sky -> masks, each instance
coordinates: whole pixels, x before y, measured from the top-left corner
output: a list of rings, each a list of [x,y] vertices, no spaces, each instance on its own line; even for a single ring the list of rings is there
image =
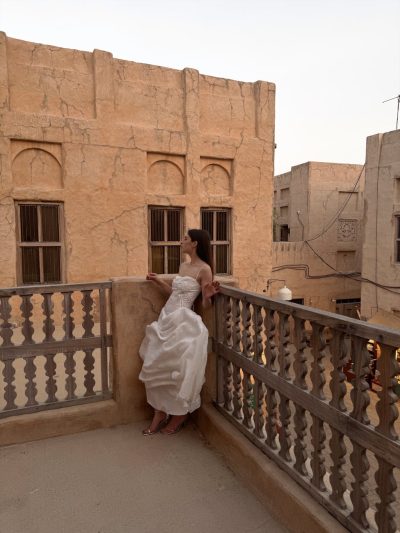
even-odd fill
[[[88,51],[95,49],[108,50],[116,58],[180,69],[187,67],[195,68],[204,74],[250,82],[265,80],[276,84],[276,135],[275,174],[286,172],[293,166],[309,161],[362,164],[365,159],[366,136],[395,129],[397,101],[381,103],[400,94],[400,0],[95,0],[0,0],[0,29],[10,37],[40,43]]]

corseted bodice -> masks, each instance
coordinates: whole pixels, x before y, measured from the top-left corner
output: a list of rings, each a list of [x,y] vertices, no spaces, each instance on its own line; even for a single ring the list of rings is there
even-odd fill
[[[169,314],[180,308],[186,308],[190,309],[193,305],[194,302],[201,291],[201,287],[197,280],[189,276],[183,276],[177,275],[172,282],[172,292],[164,307],[164,312]]]

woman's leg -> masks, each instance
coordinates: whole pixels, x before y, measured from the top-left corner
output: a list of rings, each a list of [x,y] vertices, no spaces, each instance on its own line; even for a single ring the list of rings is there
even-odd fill
[[[189,414],[187,413],[188,414],[180,415],[173,415],[166,426],[161,430],[162,435],[163,434],[172,434],[176,433],[181,430],[184,424],[188,418]]]
[[[162,411],[156,410],[154,410],[154,413],[152,421],[150,425],[147,429],[143,430],[143,434],[146,435],[150,435],[158,432],[166,421],[168,417],[166,413]]]

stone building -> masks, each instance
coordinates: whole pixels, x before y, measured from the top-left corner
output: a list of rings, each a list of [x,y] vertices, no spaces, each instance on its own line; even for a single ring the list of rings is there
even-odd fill
[[[367,138],[365,197],[365,215],[364,224],[365,236],[362,253],[362,276],[375,283],[363,283],[361,298],[362,306],[361,310],[363,318],[392,327],[400,328],[400,172],[400,129],[388,133],[371,136]]]
[[[0,33],[0,286],[50,282],[77,282],[106,279],[115,276],[144,275],[149,269],[162,273],[175,273],[180,260],[179,242],[186,228],[202,226],[210,231],[214,250],[215,272],[220,275],[234,276],[243,288],[261,290],[271,272],[271,250],[272,190],[274,147],[274,107],[275,85],[265,82],[246,83],[203,75],[190,67],[181,71],[116,59],[108,52],[96,50],[92,53],[21,41]]]
[[[356,317],[360,305],[361,283],[351,279],[351,273],[361,272],[361,259],[364,175],[362,165],[309,162],[291,168],[290,172],[276,176],[274,180],[274,198],[273,221],[274,241],[272,249],[273,278],[283,279],[291,290],[295,301],[311,306]],[[279,287],[278,283],[272,283],[269,293],[274,295]],[[350,277],[337,276],[338,272],[349,273]]]

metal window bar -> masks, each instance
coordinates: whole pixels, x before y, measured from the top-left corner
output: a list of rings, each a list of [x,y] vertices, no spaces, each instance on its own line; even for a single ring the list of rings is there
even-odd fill
[[[213,268],[215,274],[231,274],[231,246],[230,209],[226,208],[201,208],[201,218],[202,228],[210,232],[212,252]]]
[[[23,284],[35,282],[42,284],[46,282],[61,282],[63,277],[61,254],[62,256],[62,247],[60,227],[61,225],[61,204],[49,203],[30,203],[18,203],[17,207],[18,219],[18,238],[19,278]],[[42,213],[50,213],[51,208],[53,211],[53,220],[48,216]],[[45,240],[44,237],[53,237],[55,240]],[[37,248],[37,253],[33,252]]]
[[[159,273],[177,273],[181,260],[180,243],[183,231],[183,208],[175,207],[168,208],[150,207],[150,226],[149,230],[150,238],[150,269]],[[158,248],[159,258],[155,253]],[[162,264],[162,268],[159,268]]]

